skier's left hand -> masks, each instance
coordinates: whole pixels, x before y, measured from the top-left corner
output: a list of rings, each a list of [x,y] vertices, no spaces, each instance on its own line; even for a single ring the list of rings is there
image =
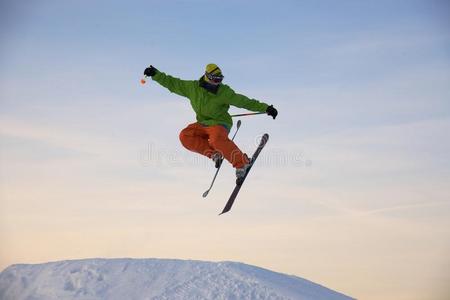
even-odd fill
[[[268,115],[273,117],[274,120],[278,114],[278,111],[272,106],[274,105],[270,105],[269,107],[268,105],[266,112]]]

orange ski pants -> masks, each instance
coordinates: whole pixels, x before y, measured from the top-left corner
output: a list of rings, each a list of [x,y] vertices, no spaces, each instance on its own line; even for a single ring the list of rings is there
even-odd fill
[[[233,141],[228,138],[228,132],[225,127],[220,125],[210,126],[206,126],[199,123],[194,123],[189,125],[180,132],[179,138],[183,146],[189,150],[211,158],[213,153],[218,152],[236,168],[242,168],[245,164],[249,162],[248,158],[243,153],[236,145]]]

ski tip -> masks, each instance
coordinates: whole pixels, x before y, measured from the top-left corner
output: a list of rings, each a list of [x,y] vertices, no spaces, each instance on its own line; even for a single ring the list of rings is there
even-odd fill
[[[224,214],[230,211],[230,208],[224,208],[223,210],[219,215],[219,216]]]

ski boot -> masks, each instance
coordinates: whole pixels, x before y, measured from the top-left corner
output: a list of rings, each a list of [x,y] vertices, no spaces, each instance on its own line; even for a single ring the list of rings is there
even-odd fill
[[[223,161],[223,157],[220,152],[216,152],[212,154],[211,158],[215,164],[215,168],[219,168],[221,165]]]
[[[248,171],[252,164],[251,161],[246,154],[244,154],[249,162],[246,164],[241,168],[236,168],[236,183],[237,185],[241,185]]]

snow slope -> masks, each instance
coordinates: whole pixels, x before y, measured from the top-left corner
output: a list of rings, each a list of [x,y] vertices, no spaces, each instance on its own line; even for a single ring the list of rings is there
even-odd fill
[[[230,262],[211,262],[161,259],[88,259],[82,260],[64,261],[33,265],[12,265],[0,273],[0,300],[26,300],[81,299],[85,300],[102,299],[120,300],[129,299],[284,299],[318,299],[337,300],[351,298],[301,278],[287,275],[240,263]]]

